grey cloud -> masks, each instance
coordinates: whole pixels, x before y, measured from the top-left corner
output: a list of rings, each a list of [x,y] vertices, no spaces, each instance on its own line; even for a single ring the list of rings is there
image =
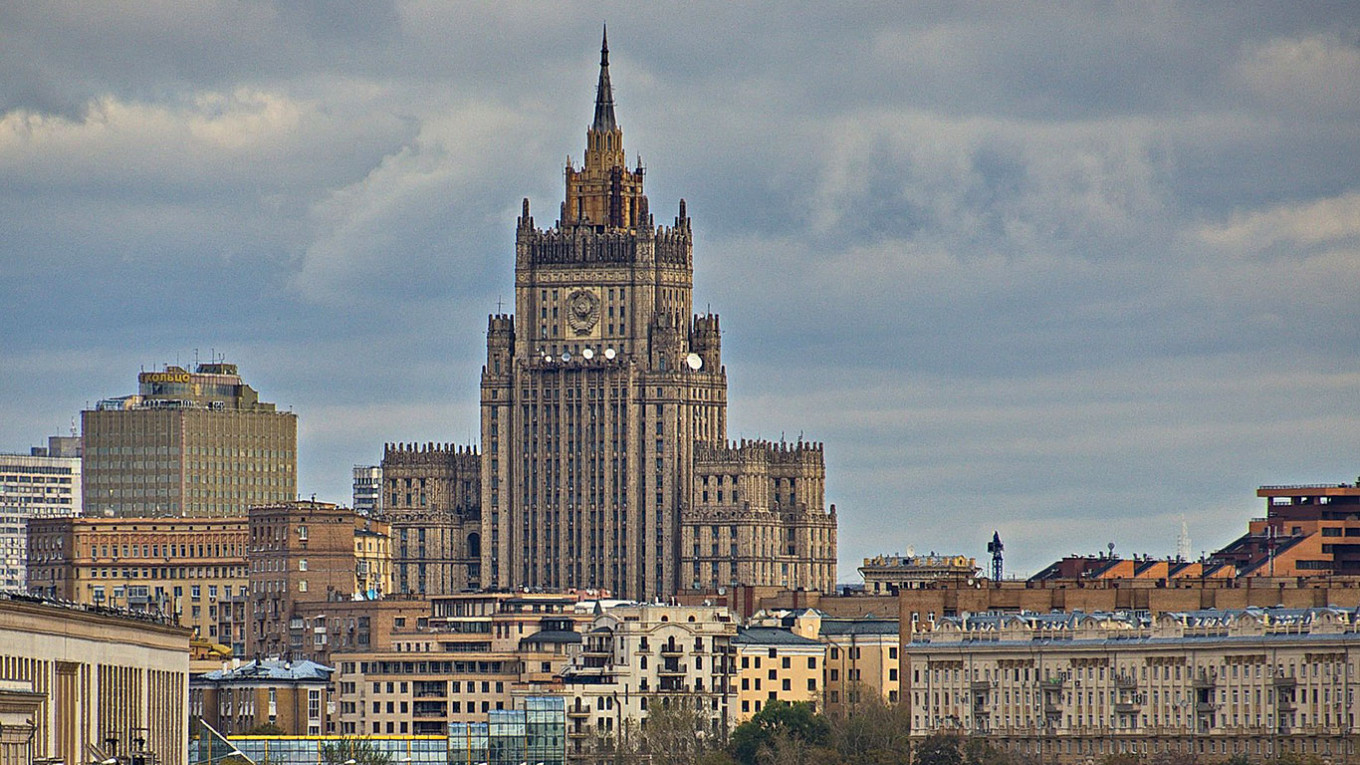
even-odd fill
[[[86,401],[130,391],[136,370],[210,347],[227,351],[266,398],[295,408],[303,419],[303,491],[345,501],[350,464],[378,460],[383,441],[471,439],[485,316],[512,295],[513,220],[526,195],[541,226],[557,217],[563,159],[580,154],[593,90],[600,20],[610,22],[614,79],[628,148],[646,159],[652,212],[667,222],[684,196],[696,223],[696,304],[723,313],[734,434],[826,440],[831,494],[841,510],[843,580],[862,556],[909,545],[975,554],[998,527],[1021,568],[1114,539],[1122,549],[1169,553],[1182,511],[1200,548],[1222,543],[1257,512],[1256,483],[1348,479],[1355,471],[1360,309],[1349,289],[1358,276],[1357,10],[1353,3],[1150,5],[952,3],[924,6],[729,5],[322,5],[213,3],[4,5],[0,20],[0,214],[8,225],[0,254],[0,440],[18,450],[61,428]]]

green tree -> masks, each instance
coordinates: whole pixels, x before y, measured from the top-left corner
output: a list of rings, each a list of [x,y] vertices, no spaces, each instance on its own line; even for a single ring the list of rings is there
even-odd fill
[[[963,765],[963,756],[960,735],[948,733],[936,733],[928,736],[917,745],[914,754],[914,765]]]
[[[820,749],[829,741],[831,727],[826,717],[816,712],[811,704],[806,702],[791,703],[772,699],[751,718],[736,728],[731,737],[732,752],[739,765],[761,765],[760,758],[763,750],[775,748],[777,736],[784,735],[788,740],[778,744],[786,749],[803,744]]]
[[[248,730],[246,735],[259,736],[280,736],[287,734],[281,727],[274,723],[270,722],[266,722],[257,725]]]
[[[337,741],[322,743],[320,750],[322,761],[327,765],[341,765],[352,759],[359,765],[391,765],[392,759],[389,755],[378,750],[370,740],[359,738],[344,738]]]

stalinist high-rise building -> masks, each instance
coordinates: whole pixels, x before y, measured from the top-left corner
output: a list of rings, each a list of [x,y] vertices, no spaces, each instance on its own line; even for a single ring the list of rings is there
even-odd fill
[[[602,48],[594,117],[587,131],[584,162],[565,168],[565,198],[551,228],[537,228],[526,198],[517,224],[514,315],[490,316],[481,386],[480,583],[482,587],[603,588],[625,597],[648,598],[742,583],[830,590],[835,583],[836,519],[824,504],[824,461],[817,443],[727,442],[727,390],[718,316],[693,314],[693,236],[683,199],[671,225],[656,226],[643,190],[644,167],[628,164],[613,101],[606,43]]]

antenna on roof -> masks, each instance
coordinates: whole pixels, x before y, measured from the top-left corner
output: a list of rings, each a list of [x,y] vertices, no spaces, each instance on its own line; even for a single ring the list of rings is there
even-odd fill
[[[1189,560],[1192,554],[1192,546],[1185,517],[1182,513],[1181,520],[1180,530],[1177,541],[1177,556],[1179,560],[1184,561]]]

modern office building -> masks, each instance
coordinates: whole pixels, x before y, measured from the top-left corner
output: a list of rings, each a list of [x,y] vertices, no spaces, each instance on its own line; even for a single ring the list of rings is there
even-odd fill
[[[69,437],[50,437],[48,448],[34,447],[28,455],[0,454],[0,591],[21,592],[26,590],[27,524],[32,519],[75,516],[80,514],[82,505],[82,471],[78,447],[72,448]]]
[[[83,431],[84,513],[96,516],[244,516],[249,506],[286,501],[297,497],[296,415],[259,400],[258,392],[243,382],[234,363],[199,364],[192,373],[177,366],[140,374],[138,394],[104,400],[82,414]]]
[[[30,521],[28,539],[28,590],[34,594],[84,604],[160,613],[176,618],[179,624],[214,642],[231,644],[231,636],[218,633],[229,600],[245,594],[247,583],[246,552],[246,518],[79,518],[43,518]]]
[[[736,583],[830,590],[835,584],[836,518],[824,503],[824,464],[821,444],[727,441],[727,386],[718,316],[693,313],[693,232],[683,199],[672,225],[656,226],[643,190],[644,166],[628,166],[615,113],[606,45],[602,49],[594,115],[587,131],[584,163],[565,168],[565,196],[551,228],[537,228],[526,198],[516,229],[514,315],[491,315],[481,384],[480,585],[493,588],[600,589],[637,600]]]
[[[1355,761],[1355,697],[1360,685],[1355,663],[1360,656],[1360,631],[1354,611],[1328,607],[1166,612],[1156,616],[1127,613],[1066,613],[958,616],[938,621],[933,631],[916,634],[907,647],[908,663],[903,689],[910,707],[913,739],[946,730],[989,739],[1002,750],[1057,763],[1078,763],[1116,754],[1153,758],[1178,755],[1190,759],[1245,757],[1255,761],[1289,754],[1337,762]]]
[[[105,608],[53,604],[25,596],[0,595],[0,723],[0,763],[64,762],[71,763],[103,762],[119,756],[119,762],[135,762],[134,756],[161,765],[184,765],[188,741],[187,696],[190,632],[164,619]]]

